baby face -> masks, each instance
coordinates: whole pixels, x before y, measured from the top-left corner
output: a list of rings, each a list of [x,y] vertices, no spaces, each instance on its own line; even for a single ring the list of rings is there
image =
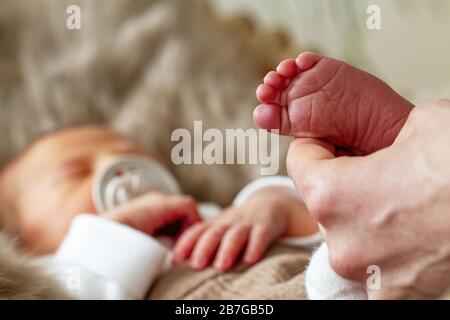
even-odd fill
[[[25,248],[37,254],[45,254],[53,252],[58,246],[67,232],[71,222],[75,215],[82,213],[97,213],[91,196],[93,179],[96,172],[104,162],[117,155],[132,154],[148,155],[123,136],[109,129],[100,127],[81,127],[60,131],[42,138],[32,145],[2,171],[0,178],[0,189],[1,201],[6,201],[6,206],[12,213],[15,225],[22,238]]]

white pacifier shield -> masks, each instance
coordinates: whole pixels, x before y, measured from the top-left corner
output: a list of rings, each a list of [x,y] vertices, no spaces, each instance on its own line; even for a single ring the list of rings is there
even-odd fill
[[[99,214],[104,214],[110,209],[123,204],[149,191],[159,191],[164,193],[173,194],[179,193],[179,187],[175,179],[170,172],[157,162],[145,157],[139,156],[132,155],[118,157],[111,160],[101,167],[94,179],[93,190],[93,198],[96,209]]]

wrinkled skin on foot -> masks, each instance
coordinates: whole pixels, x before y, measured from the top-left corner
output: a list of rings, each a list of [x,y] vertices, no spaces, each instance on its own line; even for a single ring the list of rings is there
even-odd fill
[[[338,153],[342,148],[349,154],[368,154],[392,144],[414,106],[403,98],[382,81],[371,75],[342,62],[313,53],[307,52],[302,54],[295,60],[291,59],[281,62],[276,71],[272,71],[265,77],[264,82],[257,88],[257,96],[261,103],[254,111],[254,120],[262,128],[269,130],[277,129],[283,135],[318,138],[330,141],[338,147]]]

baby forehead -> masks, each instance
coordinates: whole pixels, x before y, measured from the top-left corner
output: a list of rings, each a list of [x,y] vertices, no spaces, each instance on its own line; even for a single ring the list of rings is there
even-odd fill
[[[10,161],[5,167],[16,167],[21,164],[32,163],[36,165],[42,161],[51,160],[65,156],[77,157],[83,154],[99,152],[103,149],[127,149],[135,148],[134,144],[126,137],[106,127],[89,127],[74,127],[55,131],[40,137],[32,143],[17,156]]]
[[[105,142],[114,141],[129,141],[129,139],[123,135],[107,127],[91,126],[81,126],[79,127],[75,127],[67,128],[60,130],[52,132],[42,137],[35,142],[35,144],[49,144],[61,142],[65,143],[70,142],[78,142],[80,141],[84,143],[95,142],[95,143],[103,141]]]

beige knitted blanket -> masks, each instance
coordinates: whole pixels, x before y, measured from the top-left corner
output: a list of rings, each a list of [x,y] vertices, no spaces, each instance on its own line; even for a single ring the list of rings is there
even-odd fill
[[[211,268],[201,272],[197,272],[184,265],[172,269],[160,277],[150,292],[148,299],[190,299],[199,300],[232,299],[257,300],[261,299],[278,300],[302,300],[306,298],[303,282],[303,272],[309,260],[309,252],[292,248],[277,246],[271,250],[264,260],[251,267],[241,265],[231,272],[225,273],[218,272]]]

